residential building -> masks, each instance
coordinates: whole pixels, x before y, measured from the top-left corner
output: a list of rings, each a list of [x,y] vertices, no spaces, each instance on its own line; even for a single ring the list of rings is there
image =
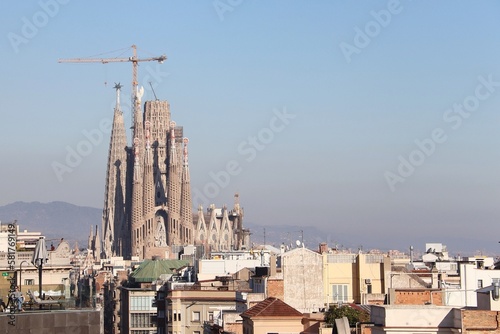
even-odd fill
[[[304,325],[302,324],[303,314],[286,303],[274,297],[269,297],[252,307],[241,314],[243,321],[243,334],[257,334],[280,333],[293,333],[300,334],[304,329]]]
[[[200,334],[205,332],[215,326],[225,329],[223,321],[225,313],[238,314],[246,310],[246,303],[244,295],[240,292],[233,290],[226,290],[219,287],[213,287],[209,286],[203,287],[192,284],[172,284],[170,283],[165,286],[164,297],[164,302],[157,304],[159,305],[163,304],[165,317],[164,324],[158,326],[158,334],[174,333],[195,334]],[[236,319],[231,322],[231,327],[235,327]],[[159,328],[164,325],[164,329]],[[160,307],[157,312],[160,313]]]
[[[374,325],[371,327],[371,334],[393,333],[406,334],[414,333],[443,334],[450,333],[475,334],[500,333],[499,326],[500,311],[494,310],[466,309],[455,308],[446,306],[422,305],[378,305],[371,308],[371,321]]]
[[[8,252],[9,225],[15,225],[16,245],[18,250],[27,251],[33,251],[39,238],[42,237],[41,232],[24,230],[20,230],[20,228],[16,221],[11,223],[0,223],[0,252]]]
[[[281,254],[279,258],[281,272],[275,275],[282,277],[283,283],[283,301],[287,304],[301,312],[314,312],[324,307],[323,286],[324,275],[322,275],[323,267],[323,259],[321,254],[303,247],[299,247]],[[280,291],[273,290],[279,295]],[[272,283],[278,283],[279,282],[275,281]]]
[[[464,260],[472,260],[470,261],[459,263],[460,282],[459,289],[455,287],[445,285],[446,297],[449,305],[460,307],[473,307],[477,306],[477,296],[476,291],[492,284],[496,282],[500,282],[500,270],[493,269],[493,258],[482,259],[472,258],[474,259],[467,258]],[[488,263],[492,265],[484,265]]]
[[[72,252],[69,245],[66,241],[61,241],[53,251],[48,250],[48,262],[42,266],[42,292],[48,296],[58,297],[69,296],[70,284],[70,273],[73,268],[71,261]],[[19,286],[20,284],[21,291],[26,292],[29,288],[38,297],[39,283],[39,270],[31,263],[33,255],[33,251],[20,250],[16,252],[16,262],[15,271],[10,271],[8,261],[8,253],[0,252],[0,271],[9,272],[11,276],[15,275]],[[0,296],[6,296],[10,288],[8,280],[0,280]]]
[[[250,250],[241,250],[243,251],[213,252],[212,251],[210,259],[202,259],[198,260],[198,279],[203,280],[212,279],[218,276],[232,275],[245,268],[253,269],[258,266],[269,266],[270,256],[269,251],[263,250],[256,251]]]
[[[135,288],[121,287],[121,303],[120,310],[122,311],[120,319],[121,322],[120,327],[120,333],[141,334],[156,334],[157,332],[156,325],[157,327],[157,310],[155,302],[156,296],[156,290],[141,288]]]
[[[384,254],[345,253],[332,251],[334,252],[323,253],[323,304],[326,305],[342,303],[373,304],[378,304],[383,303],[389,287],[386,280],[390,279],[391,263],[390,257]]]
[[[157,290],[168,280],[175,275],[187,274],[191,272],[188,268],[189,262],[182,260],[167,260],[154,258],[153,260],[144,260],[130,275],[128,281],[127,286],[119,286],[120,291],[119,294],[107,294],[116,301],[120,300],[120,332],[134,334],[150,334],[157,333]],[[110,302],[105,300],[105,305],[108,304],[105,315],[105,322],[110,323],[109,319],[116,319],[115,310]],[[165,310],[161,310],[160,318]],[[109,287],[112,292],[113,286]]]

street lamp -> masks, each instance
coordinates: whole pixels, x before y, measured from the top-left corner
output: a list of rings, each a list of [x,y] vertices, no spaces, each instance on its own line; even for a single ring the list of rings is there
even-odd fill
[[[23,263],[28,263],[29,265],[29,262],[25,260],[20,263],[19,280],[19,290],[21,293],[22,285],[22,267]]]

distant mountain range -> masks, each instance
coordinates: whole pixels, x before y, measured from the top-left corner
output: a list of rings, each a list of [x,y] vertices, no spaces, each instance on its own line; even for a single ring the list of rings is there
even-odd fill
[[[58,241],[62,238],[70,242],[71,247],[77,241],[80,248],[87,247],[88,237],[91,226],[98,225],[100,231],[102,210],[90,207],[79,206],[64,202],[52,202],[48,203],[32,202],[28,203],[24,202],[15,202],[4,206],[0,206],[0,221],[3,223],[8,223],[16,220],[20,230],[27,230],[31,232],[40,232],[46,237],[48,245],[52,241]]]
[[[46,236],[48,244],[57,242],[62,238],[68,241],[73,248],[77,241],[80,248],[87,248],[89,232],[92,225],[94,232],[96,224],[101,231],[102,210],[98,208],[80,206],[64,202],[52,202],[48,203],[32,202],[16,202],[0,207],[0,221],[5,224],[16,220],[21,230],[40,232]],[[424,237],[413,237],[400,240],[385,240],[383,233],[375,238],[369,246],[369,238],[360,234],[346,235],[339,235],[331,230],[323,230],[319,227],[311,226],[279,225],[265,226],[243,220],[243,226],[251,230],[251,243],[260,244],[265,243],[279,248],[282,243],[289,248],[296,247],[298,242],[304,243],[306,247],[316,250],[320,242],[327,242],[329,247],[337,247],[343,249],[349,249],[354,252],[363,247],[361,242],[365,241],[365,250],[372,248],[377,248],[377,244],[385,244],[392,249],[408,250],[406,246],[411,244],[415,245],[415,254],[419,253],[426,242],[437,240],[431,235]],[[456,239],[449,238],[443,241],[453,255],[459,254],[464,255],[471,254],[496,255],[498,251],[476,251],[476,246],[485,243],[480,241]]]
[[[65,202],[56,201],[47,203],[33,202],[16,202],[0,207],[0,221],[5,224],[16,220],[21,230],[40,232],[47,237],[48,243],[58,241],[62,238],[70,242],[71,246],[77,241],[80,248],[87,247],[88,238],[91,226],[98,225],[101,233],[102,210],[98,208],[79,206]],[[281,244],[296,247],[297,241],[304,242],[308,248],[316,249],[320,241],[324,241],[325,232],[315,227],[306,227],[284,225],[264,226],[243,221],[244,227],[251,229],[251,242],[259,244],[266,243],[277,247]]]

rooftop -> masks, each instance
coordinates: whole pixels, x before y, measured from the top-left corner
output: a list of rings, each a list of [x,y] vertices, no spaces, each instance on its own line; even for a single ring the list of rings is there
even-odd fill
[[[142,283],[152,282],[156,280],[163,274],[173,274],[177,270],[181,268],[185,267],[189,265],[189,261],[185,260],[165,260],[158,259],[154,260],[144,260],[140,265],[131,275],[132,278],[135,282]]]
[[[277,298],[273,297],[270,297],[255,305],[240,315],[243,317],[301,317],[304,315],[294,308]]]

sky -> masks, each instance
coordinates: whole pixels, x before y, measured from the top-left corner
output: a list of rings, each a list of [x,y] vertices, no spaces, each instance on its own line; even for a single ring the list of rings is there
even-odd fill
[[[425,242],[443,242],[452,253],[499,253],[500,188],[500,25],[498,1],[446,1],[432,2],[406,1],[266,1],[244,0],[184,1],[104,1],[42,0],[5,2],[0,13],[1,137],[0,206],[17,201],[63,201],[102,209],[111,117],[115,100],[114,82],[123,84],[122,102],[127,124],[131,124],[129,105],[132,71],[132,63],[58,63],[58,59],[131,57],[131,45],[137,45],[139,59],[167,55],[165,63],[142,62],[139,67],[139,84],[145,88],[144,101],[157,98],[169,101],[173,120],[184,127],[184,135],[190,139],[189,152],[192,191],[196,204],[233,205],[233,193],[239,193],[247,222],[263,225],[294,225],[304,227],[304,240],[307,244],[307,227],[314,226],[325,230],[325,242],[382,249],[407,249],[410,245],[423,250]]]

